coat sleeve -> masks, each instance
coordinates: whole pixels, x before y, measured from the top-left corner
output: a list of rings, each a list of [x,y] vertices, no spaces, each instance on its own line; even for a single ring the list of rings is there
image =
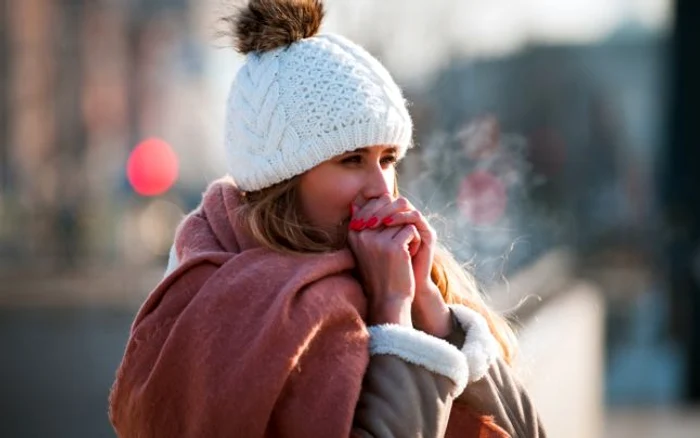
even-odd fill
[[[352,437],[384,437],[388,438],[413,436],[430,437],[443,437],[446,429],[454,396],[460,392],[466,383],[466,361],[455,347],[444,341],[413,329],[392,325],[370,327],[370,361],[356,409]]]
[[[328,437],[397,438],[411,436],[442,437],[449,417],[450,407],[455,395],[461,392],[466,382],[466,362],[459,350],[447,342],[414,329],[390,324],[367,327],[351,304],[353,299],[340,298],[354,287],[347,278],[336,277],[332,279],[328,278],[306,291],[300,299],[296,313],[303,307],[303,314],[312,321],[321,321],[309,334],[308,340],[303,343],[304,350],[285,383],[269,422],[268,432],[279,432],[279,436],[292,437],[323,436]],[[325,304],[321,305],[323,300],[333,301]]]
[[[455,400],[455,413],[462,411],[467,407],[477,414],[487,417],[491,417],[496,426],[511,437],[524,438],[544,438],[546,434],[537,411],[524,387],[515,376],[510,366],[500,356],[488,360],[489,365],[483,376],[474,376],[472,380]],[[477,324],[470,324],[468,313],[463,308],[453,307],[453,330],[446,340],[464,351],[468,350],[467,346],[470,329],[474,332],[478,331]]]
[[[455,403],[468,405],[481,414],[492,416],[496,424],[509,433],[511,437],[526,438],[546,438],[544,427],[536,409],[525,389],[515,376],[509,365],[499,358],[495,363],[490,367],[486,376],[479,380],[468,385],[464,392],[460,394]]]

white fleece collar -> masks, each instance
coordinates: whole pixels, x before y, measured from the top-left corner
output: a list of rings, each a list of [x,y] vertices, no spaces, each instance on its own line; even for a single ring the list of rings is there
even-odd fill
[[[469,376],[469,368],[464,355],[448,342],[415,329],[395,324],[383,324],[369,327],[370,339],[369,347],[371,355],[393,355],[415,365],[421,366],[432,372],[446,377],[452,380],[456,386],[454,394],[460,394],[466,386]]]
[[[384,324],[369,327],[371,355],[387,354],[396,356],[410,363],[421,366],[433,372],[450,378],[456,386],[454,394],[460,394],[468,383],[479,380],[485,376],[489,368],[499,355],[499,346],[489,329],[486,320],[478,313],[464,306],[454,305],[450,307],[466,334],[465,342],[460,351],[448,342],[415,329],[393,324]]]
[[[469,369],[469,382],[477,381],[484,377],[487,373],[489,368],[500,355],[500,349],[498,343],[492,334],[484,317],[477,312],[463,305],[449,305],[450,308],[466,333],[466,338],[461,350],[466,358]]]

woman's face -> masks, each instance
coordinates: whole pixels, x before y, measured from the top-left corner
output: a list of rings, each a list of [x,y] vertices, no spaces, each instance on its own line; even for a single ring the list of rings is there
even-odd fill
[[[363,148],[337,156],[320,164],[300,176],[299,189],[302,211],[306,218],[314,225],[330,233],[334,240],[338,241],[345,238],[351,215],[350,206],[353,202],[358,207],[363,206],[367,201],[385,194],[393,195],[395,191],[395,166],[398,154],[395,146],[373,146]]]

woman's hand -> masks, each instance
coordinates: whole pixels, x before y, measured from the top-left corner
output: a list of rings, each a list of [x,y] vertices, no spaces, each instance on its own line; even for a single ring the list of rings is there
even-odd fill
[[[418,232],[411,223],[400,227],[385,227],[360,230],[358,219],[362,217],[371,218],[371,214],[392,201],[387,195],[370,201],[356,212],[351,222],[348,243],[357,260],[357,264],[369,301],[369,321],[371,325],[387,323],[399,324],[412,327],[412,304],[415,293],[415,280],[409,247],[416,246],[415,242],[420,240]]]
[[[438,337],[446,337],[452,331],[452,321],[449,310],[439,290],[432,280],[430,275],[434,258],[436,241],[436,233],[425,217],[404,198],[399,198],[392,202],[390,199],[375,203],[372,208],[365,208],[354,216],[359,221],[355,223],[355,228],[360,230],[360,235],[369,231],[387,229],[400,229],[407,226],[413,226],[420,237],[409,244],[412,259],[411,263],[415,281],[415,296],[412,307],[412,316],[416,327],[428,333]]]

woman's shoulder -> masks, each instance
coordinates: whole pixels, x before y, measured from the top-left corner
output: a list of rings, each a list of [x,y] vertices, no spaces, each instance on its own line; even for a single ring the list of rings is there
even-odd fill
[[[150,326],[162,327],[164,321],[189,321],[188,324],[200,327],[218,327],[229,324],[232,319],[242,326],[269,327],[291,324],[302,331],[302,327],[312,328],[329,321],[363,319],[365,314],[365,299],[360,284],[351,274],[347,260],[342,257],[301,258],[266,254],[260,250],[247,254],[240,254],[225,261],[190,260],[165,277],[143,304],[134,322],[134,330],[150,332]]]
[[[349,252],[340,251],[326,254],[286,254],[260,248],[234,255],[225,260],[210,261],[204,256],[199,260],[191,260],[169,272],[164,279],[166,294],[174,295],[184,293],[192,296],[191,306],[226,309],[230,311],[250,311],[267,314],[273,309],[285,308],[292,310],[303,308],[305,312],[320,312],[348,306],[364,310],[364,296],[360,284],[351,273],[355,263]],[[203,265],[208,265],[208,269],[203,269]]]

